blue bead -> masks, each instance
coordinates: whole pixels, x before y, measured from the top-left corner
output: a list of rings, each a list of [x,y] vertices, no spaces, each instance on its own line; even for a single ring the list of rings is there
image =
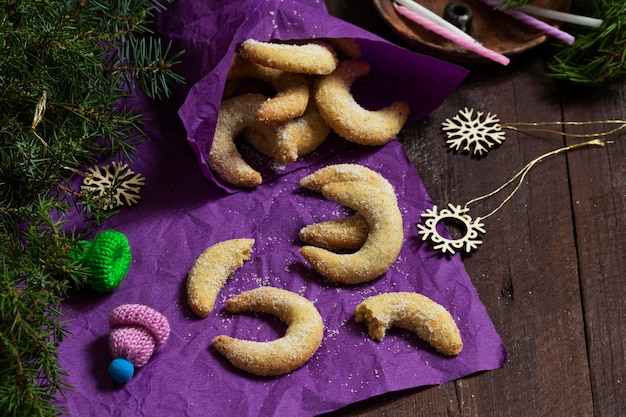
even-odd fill
[[[123,358],[116,358],[110,363],[109,368],[109,374],[112,379],[116,382],[122,384],[126,383],[131,379],[134,373],[134,367],[131,362]]]

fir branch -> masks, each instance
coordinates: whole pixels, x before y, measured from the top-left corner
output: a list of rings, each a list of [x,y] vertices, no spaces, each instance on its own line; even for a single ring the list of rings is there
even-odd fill
[[[564,29],[576,37],[576,41],[571,45],[560,43],[554,43],[555,53],[548,63],[548,72],[554,78],[566,80],[575,84],[588,85],[597,85],[626,76],[626,11],[626,3],[622,0],[573,0],[571,13],[602,19],[603,23],[600,28],[594,29],[569,24],[563,25]],[[518,7],[527,4],[530,0],[503,0],[503,7]]]
[[[555,45],[556,51],[554,58],[549,63],[549,69],[552,76],[579,84],[588,85],[597,85],[612,80],[618,79],[626,74],[626,3],[620,0],[616,1],[580,1],[575,4],[574,12],[583,15],[604,19],[602,26],[595,30],[579,28],[576,33],[576,41],[571,46]]]
[[[172,69],[181,53],[170,54],[170,49],[161,47],[161,41],[151,36],[150,18],[165,8],[158,0],[52,0],[46,1],[12,0],[0,3],[0,407],[7,416],[53,416],[62,410],[55,405],[55,399],[71,388],[64,381],[65,373],[58,363],[58,345],[67,335],[60,307],[71,288],[81,288],[86,279],[86,270],[69,253],[90,231],[115,213],[105,210],[106,204],[93,196],[72,188],[71,181],[85,166],[95,163],[98,159],[120,154],[129,159],[133,157],[137,141],[142,137],[141,118],[128,103],[135,87],[146,88],[145,94],[156,98],[169,96],[172,84],[183,81]],[[72,207],[86,219],[87,229],[81,236],[66,232],[66,218]],[[142,68],[141,76],[131,75],[119,68]]]

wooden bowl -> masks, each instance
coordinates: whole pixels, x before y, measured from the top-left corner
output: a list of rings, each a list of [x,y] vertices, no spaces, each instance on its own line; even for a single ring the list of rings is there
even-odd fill
[[[546,41],[548,36],[510,16],[498,11],[478,0],[460,0],[471,8],[473,13],[470,35],[486,47],[509,57],[514,56]],[[392,0],[373,0],[376,7],[383,18],[392,29],[418,51],[450,61],[460,63],[476,63],[493,62],[488,59],[465,49],[430,31],[398,14],[394,9]],[[571,0],[537,0],[528,3],[537,6],[567,12],[571,9]],[[413,0],[442,17],[445,7],[451,0]],[[545,21],[558,28],[558,22]]]

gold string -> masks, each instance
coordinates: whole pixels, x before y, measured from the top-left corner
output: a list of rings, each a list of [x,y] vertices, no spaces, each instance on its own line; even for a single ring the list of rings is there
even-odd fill
[[[626,120],[605,120],[603,121],[585,121],[583,122],[577,121],[533,122],[522,122],[510,123],[505,125],[501,125],[501,128],[522,132],[538,132],[556,134],[571,137],[586,138],[607,136],[626,128]],[[619,124],[619,126],[607,131],[598,133],[584,134],[568,133],[561,130],[547,129],[540,128],[543,126],[549,126],[553,125],[562,126],[590,126],[600,125],[602,124]]]
[[[523,183],[525,178],[528,173],[534,166],[550,156],[588,146],[597,146],[604,147],[607,143],[599,139],[571,145],[551,151],[538,157],[530,162],[509,180],[493,191],[487,194],[475,198],[467,202],[464,207],[467,211],[469,205],[493,196],[495,195],[510,185],[515,181],[518,181],[512,192],[492,211],[488,214],[480,218],[485,219],[493,215],[505,205],[514,195],[519,189]]]

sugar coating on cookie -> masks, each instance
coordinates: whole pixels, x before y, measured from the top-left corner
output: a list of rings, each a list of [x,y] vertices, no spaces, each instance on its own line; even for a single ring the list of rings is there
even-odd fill
[[[367,62],[359,60],[339,61],[336,69],[333,73],[318,78],[313,87],[313,96],[321,115],[327,123],[337,134],[350,141],[364,145],[376,146],[385,144],[395,138],[405,124],[410,112],[409,104],[400,100],[378,110],[367,110],[357,103],[350,90],[353,82],[358,78],[370,73],[370,66]]]
[[[331,220],[305,226],[299,232],[300,240],[311,245],[333,250],[344,249],[358,249],[366,242],[369,232],[369,227],[364,217],[357,213],[347,218]],[[366,182],[378,188],[377,193],[386,193],[395,201],[397,200],[394,188],[385,177],[378,172],[362,165],[349,163],[331,165],[321,168],[301,179],[300,184],[304,187],[316,191],[321,191],[324,186],[331,183],[344,182]]]
[[[380,188],[380,192],[384,192],[395,198],[395,192],[394,188],[385,177],[378,172],[374,170],[359,164],[349,163],[343,163],[325,166],[306,176],[300,180],[300,185],[306,188],[314,191],[321,192],[323,187],[331,183],[344,182],[366,182]]]
[[[369,337],[377,341],[382,341],[388,329],[392,327],[400,327],[414,332],[423,340],[430,344],[440,353],[451,356],[457,355],[461,352],[463,345],[459,329],[449,312],[442,306],[424,295],[408,292],[395,292],[381,294],[367,298],[355,308],[355,320],[368,326]]]
[[[299,157],[310,153],[317,149],[327,138],[331,130],[319,113],[318,109],[313,100],[310,100],[304,113],[301,117],[295,118],[292,123],[288,125],[288,136],[297,138],[297,153]]]
[[[258,94],[246,94],[224,100],[220,108],[215,132],[208,160],[209,167],[223,180],[234,185],[246,187],[253,187],[262,183],[262,178],[260,173],[252,168],[242,157],[235,144],[235,137],[247,127],[257,124],[256,113],[260,105],[267,100],[266,96]]]
[[[300,229],[299,234],[300,240],[310,245],[324,248],[332,250],[347,249],[357,249],[361,248],[367,239],[369,232],[369,227],[367,222],[361,214],[357,213],[353,215],[345,218],[329,220],[308,225]]]
[[[235,53],[228,75],[228,79],[249,78],[256,78],[272,86],[276,92],[274,97],[269,98],[259,106],[256,115],[258,121],[265,123],[284,121],[303,115],[309,101],[309,86],[306,78],[302,75],[266,67],[250,62]]]
[[[219,292],[232,274],[244,264],[250,257],[255,240],[242,238],[228,240],[217,243],[207,248],[195,261],[187,276],[186,287],[188,305],[197,316],[204,318],[208,316],[212,310]]]
[[[369,227],[369,231],[366,241],[357,252],[345,254],[336,253],[325,249],[312,246],[304,246],[300,249],[300,253],[311,266],[321,275],[334,282],[349,284],[358,284],[370,281],[386,273],[398,257],[404,238],[402,217],[395,198],[384,192],[380,192],[380,188],[366,182],[339,182],[325,185],[322,189],[323,196],[356,211],[364,217]]]
[[[272,68],[290,72],[317,75],[329,74],[335,70],[338,60],[335,52],[331,45],[327,43],[319,41],[309,41],[305,43],[283,43],[265,42],[249,39],[241,43],[238,50],[240,55],[246,59],[257,64]]]
[[[228,300],[226,308],[230,313],[258,312],[274,315],[288,326],[284,335],[278,339],[264,342],[244,340],[222,335],[216,336],[213,340],[214,348],[238,369],[260,376],[276,376],[289,373],[305,365],[317,351],[322,341],[324,330],[323,320],[319,312],[312,302],[294,292],[273,287],[262,287],[242,293]]]

